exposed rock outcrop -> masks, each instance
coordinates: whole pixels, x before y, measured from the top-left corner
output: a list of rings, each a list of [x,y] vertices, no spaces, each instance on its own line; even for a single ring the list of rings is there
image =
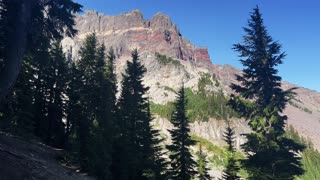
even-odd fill
[[[157,52],[176,59],[187,61],[192,61],[200,66],[205,64],[207,67],[212,66],[207,49],[205,48],[198,48],[182,37],[176,25],[173,24],[169,16],[159,13],[154,15],[151,20],[144,19],[142,13],[137,10],[116,16],[111,16],[100,14],[94,11],[87,11],[82,15],[76,15],[76,27],[79,31],[78,35],[73,39],[67,38],[63,39],[63,46],[67,53],[71,53],[72,57],[76,58],[82,41],[88,33],[95,32],[100,42],[105,44],[107,48],[112,46],[116,51],[118,58],[130,56],[130,53],[133,48],[137,48],[140,53],[146,52],[149,53],[153,53]]]

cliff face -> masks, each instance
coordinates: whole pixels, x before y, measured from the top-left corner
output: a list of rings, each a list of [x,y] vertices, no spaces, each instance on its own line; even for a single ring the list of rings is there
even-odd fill
[[[196,91],[199,78],[205,73],[215,76],[215,79],[211,78],[212,81],[217,80],[220,84],[218,87],[213,84],[206,87],[209,91],[217,91],[221,88],[226,95],[231,92],[229,87],[230,83],[237,83],[235,79],[235,74],[240,74],[241,71],[229,65],[212,65],[208,51],[206,47],[197,47],[192,44],[180,34],[178,27],[172,23],[169,16],[159,13],[154,15],[150,20],[144,19],[142,14],[138,9],[127,13],[115,16],[111,16],[100,14],[94,11],[88,11],[81,15],[76,15],[76,27],[79,31],[77,36],[73,39],[65,38],[62,42],[64,50],[76,61],[78,57],[78,52],[83,41],[87,34],[95,32],[100,43],[104,43],[107,48],[112,47],[115,49],[117,58],[116,63],[116,70],[119,79],[125,67],[126,61],[130,59],[131,50],[137,48],[139,52],[141,60],[147,69],[144,80],[145,84],[150,87],[149,93],[152,101],[159,104],[164,104],[175,99],[175,95],[174,90],[177,90],[183,81],[186,87]],[[316,148],[320,149],[320,93],[300,87],[297,91],[297,100],[291,105],[289,105],[284,113],[289,117],[288,123],[294,126],[300,134],[310,139],[314,143]],[[225,127],[224,123],[211,119],[208,123],[194,123],[191,130],[197,135],[217,143],[221,143],[222,137],[222,133],[221,129]],[[249,128],[244,121],[236,121],[235,125],[237,128],[237,141],[240,143],[244,141],[243,137],[239,134],[248,132]],[[155,55],[156,52],[172,58],[176,63],[162,64]],[[284,82],[282,87],[285,89],[296,86],[292,84]],[[169,122],[157,117],[157,121],[164,125]],[[157,126],[165,132],[166,126]]]
[[[151,20],[144,19],[141,12],[136,10],[116,16],[109,16],[98,13],[94,11],[87,11],[82,15],[76,15],[76,27],[79,31],[79,35],[72,40],[68,38],[64,40],[64,48],[68,50],[75,58],[82,40],[83,40],[88,33],[95,32],[99,40],[105,44],[107,48],[112,46],[116,51],[118,58],[125,56],[129,56],[133,48],[137,48],[141,54],[143,52],[153,53],[157,52],[164,55],[174,58],[186,61],[191,61],[200,66],[206,66],[208,67],[212,65],[210,59],[207,48],[201,47],[196,47],[184,38],[181,35],[176,25],[172,23],[169,16],[159,13],[154,15]]]

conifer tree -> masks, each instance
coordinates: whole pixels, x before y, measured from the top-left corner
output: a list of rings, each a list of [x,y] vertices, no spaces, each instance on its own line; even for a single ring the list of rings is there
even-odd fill
[[[111,47],[108,52],[107,55],[107,67],[106,74],[107,72],[107,77],[110,83],[112,93],[111,91],[112,98],[111,96],[114,106],[115,106],[116,97],[117,89],[117,85],[116,87],[117,81],[114,66],[115,61],[116,57],[115,56],[114,49]]]
[[[225,131],[223,136],[226,143],[227,143],[228,147],[228,151],[230,152],[234,152],[235,150],[234,141],[235,137],[235,133],[234,128],[233,129],[230,125],[230,123],[228,120],[226,131]]]
[[[4,55],[6,57],[3,58],[5,67],[0,70],[0,94],[0,105],[1,102],[11,89],[16,81],[21,68],[22,62],[33,51],[42,48],[48,49],[51,41],[61,39],[63,35],[72,36],[77,32],[73,27],[74,23],[74,14],[80,11],[82,6],[81,5],[70,0],[58,0],[60,1],[50,0],[47,1],[33,0],[26,1],[22,0],[1,0],[0,7],[0,14],[1,12],[0,23],[1,33],[5,39],[0,38],[1,39],[0,46],[5,48],[3,55],[1,52],[0,56]]]
[[[241,178],[237,175],[240,169],[237,164],[238,163],[235,157],[235,153],[234,140],[235,136],[234,127],[233,129],[230,125],[230,123],[228,120],[227,125],[228,125],[225,132],[224,133],[224,139],[228,146],[228,150],[230,154],[230,156],[228,159],[227,165],[223,172],[222,178],[226,180],[238,180]]]
[[[197,171],[198,175],[197,175],[199,180],[210,180],[211,178],[209,174],[208,175],[209,168],[208,170],[207,165],[208,163],[206,159],[206,155],[203,151],[202,148],[202,144],[200,143],[199,147],[199,151],[197,153]]]
[[[117,179],[141,179],[143,175],[143,161],[144,161],[142,152],[143,152],[144,145],[142,141],[144,140],[144,132],[145,134],[144,124],[147,119],[147,99],[145,95],[149,88],[144,86],[142,83],[142,79],[146,71],[145,67],[141,64],[137,50],[136,49],[132,51],[132,61],[127,61],[127,67],[123,75],[121,96],[120,96],[118,105],[119,111],[117,123],[119,128],[119,137],[117,141],[116,147],[118,155],[116,155],[113,166],[114,176]]]
[[[87,36],[79,52],[80,58],[76,66],[75,72],[79,73],[78,78],[79,76],[80,81],[76,79],[74,83],[80,83],[80,86],[76,84],[71,84],[80,88],[79,91],[80,96],[75,95],[69,100],[72,100],[71,109],[71,116],[80,118],[76,120],[70,118],[67,122],[77,122],[76,135],[78,137],[79,147],[79,158],[82,169],[91,172],[99,179],[107,179],[111,178],[110,165],[111,165],[112,133],[113,126],[112,124],[113,112],[111,108],[115,106],[110,100],[111,95],[112,97],[110,84],[107,77],[107,67],[105,61],[105,49],[104,45],[99,46],[95,33],[92,33]],[[72,112],[82,111],[77,115]]]
[[[244,67],[243,74],[237,76],[237,80],[239,81],[240,85],[232,84],[231,87],[235,92],[239,93],[242,98],[251,100],[251,102],[244,102],[241,98],[233,96],[230,101],[230,104],[236,111],[249,120],[249,124],[253,132],[245,135],[248,140],[243,146],[244,151],[247,153],[248,159],[244,161],[243,165],[249,174],[249,179],[292,179],[296,176],[303,174],[303,171],[299,156],[297,156],[297,152],[301,151],[303,147],[284,136],[285,131],[284,128],[287,116],[282,114],[287,103],[293,95],[293,88],[285,91],[281,89],[281,77],[277,75],[276,66],[281,65],[286,53],[281,52],[281,45],[272,39],[263,23],[260,11],[257,6],[251,14],[248,24],[244,29],[246,33],[243,44],[234,44],[234,50],[240,53],[241,61]]]
[[[65,55],[62,50],[62,46],[61,46],[59,41],[52,43],[49,53],[50,56],[47,64],[44,70],[45,72],[45,77],[44,81],[46,82],[47,90],[47,96],[48,106],[48,116],[47,114],[48,121],[47,136],[46,141],[48,144],[52,144],[56,146],[63,147],[65,143],[65,125],[63,122],[65,115],[65,109],[66,105],[64,96],[66,95],[67,80],[67,74],[68,68],[66,60]]]
[[[184,91],[183,85],[179,90],[177,94],[177,98],[175,104],[175,109],[172,116],[171,121],[175,128],[169,131],[172,137],[172,145],[168,145],[167,147],[170,152],[169,156],[171,160],[171,176],[170,178],[182,180],[189,180],[196,174],[195,170],[196,164],[192,157],[189,149],[191,145],[193,145],[196,143],[191,138],[189,134],[190,131],[188,123],[188,119],[186,115],[186,106],[187,102],[186,97]]]
[[[102,44],[97,48],[96,63],[94,78],[96,82],[95,87],[96,96],[94,117],[98,124],[96,125],[94,135],[95,144],[93,162],[94,160],[94,172],[98,179],[110,179],[111,177],[110,167],[111,163],[112,137],[112,133],[113,127],[112,123],[114,116],[114,110],[113,112],[114,104],[114,100],[112,97],[116,96],[114,95],[111,89],[111,84],[108,79],[107,74],[107,66],[105,62],[106,58],[105,53],[105,46]]]
[[[68,84],[66,92],[67,93],[68,101],[66,105],[67,106],[66,111],[67,116],[66,119],[66,134],[65,138],[67,143],[66,149],[71,151],[73,152],[77,151],[74,149],[77,149],[75,145],[78,144],[79,127],[79,123],[81,119],[83,119],[84,114],[83,113],[81,103],[81,87],[82,89],[81,75],[79,71],[76,66],[75,62],[70,62],[69,66],[68,77]]]
[[[94,33],[87,36],[79,52],[80,59],[78,60],[77,67],[80,79],[80,100],[80,105],[82,113],[81,118],[77,122],[77,134],[79,145],[79,158],[80,164],[82,169],[86,171],[92,171],[94,166],[90,160],[93,158],[93,152],[94,145],[92,132],[93,128],[95,106],[94,104],[96,100],[95,98],[96,92],[96,80],[94,79],[94,75],[96,71],[96,64],[97,46],[97,41],[96,37]]]
[[[164,150],[161,146],[161,144],[164,140],[164,139],[160,137],[159,130],[153,129],[150,124],[153,119],[152,115],[150,111],[150,105],[148,101],[148,103],[146,121],[144,121],[144,134],[142,144],[143,142],[143,159],[145,159],[143,166],[144,174],[143,174],[147,179],[154,180],[164,180],[167,175],[167,168],[168,164],[167,160],[163,157],[166,152]]]

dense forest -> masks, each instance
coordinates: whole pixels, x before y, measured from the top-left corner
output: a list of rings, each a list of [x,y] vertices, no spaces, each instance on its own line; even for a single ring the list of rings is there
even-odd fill
[[[140,60],[138,49],[132,51],[121,79],[116,79],[115,68],[116,55],[113,48],[106,49],[104,44],[100,44],[94,32],[87,35],[79,52],[79,59],[73,60],[63,52],[61,41],[64,36],[72,37],[77,33],[74,28],[74,13],[81,11],[82,6],[70,0],[32,0],[28,1],[18,0],[0,0],[0,125],[1,131],[21,136],[28,139],[36,139],[50,146],[64,149],[63,162],[78,165],[81,171],[100,179],[133,180],[155,180],[174,179],[183,180],[196,179],[203,180],[216,178],[209,175],[209,171],[206,142],[191,136],[189,124],[197,120],[206,121],[210,118],[225,121],[228,126],[225,130],[224,137],[226,144],[227,158],[221,179],[234,180],[242,178],[251,179],[315,179],[319,177],[320,155],[307,140],[300,137],[293,128],[285,129],[287,116],[282,113],[286,106],[295,95],[294,89],[285,90],[281,89],[281,79],[276,68],[283,60],[286,55],[281,50],[281,45],[269,35],[258,6],[251,12],[247,27],[244,28],[243,42],[234,45],[233,49],[238,53],[244,66],[243,74],[236,77],[239,84],[231,84],[234,94],[227,96],[222,92],[206,92],[205,85],[214,83],[218,87],[218,81],[212,82],[210,74],[203,74],[198,83],[198,91],[194,92],[182,84],[178,91],[168,88],[176,93],[176,100],[165,105],[155,104],[148,97],[148,88],[144,85],[143,80],[146,69]],[[247,142],[242,145],[241,150],[235,148],[235,134],[231,121],[240,118],[246,119],[252,131],[246,135]],[[171,144],[164,144],[164,139],[160,132],[151,126],[155,114],[167,118],[172,123],[174,128],[170,130]],[[173,63],[173,60],[160,54],[156,54],[159,61],[163,63]],[[191,147],[198,147],[195,154]]]

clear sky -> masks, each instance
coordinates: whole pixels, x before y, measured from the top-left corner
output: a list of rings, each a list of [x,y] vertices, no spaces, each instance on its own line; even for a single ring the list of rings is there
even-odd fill
[[[320,0],[222,0],[119,0],[74,0],[84,6],[83,10],[89,9],[110,15],[116,15],[136,9],[141,10],[145,18],[150,19],[157,12],[161,12],[170,16],[173,22],[177,24],[180,29],[182,35],[198,46],[207,46],[211,59],[214,64],[230,64],[242,70],[237,53],[231,49],[233,44],[241,42],[241,38],[244,34],[242,27],[247,25],[249,14],[256,5],[259,5],[261,11],[266,25],[270,35],[281,44],[287,56],[283,63],[279,68],[279,73],[284,80],[320,92]]]

